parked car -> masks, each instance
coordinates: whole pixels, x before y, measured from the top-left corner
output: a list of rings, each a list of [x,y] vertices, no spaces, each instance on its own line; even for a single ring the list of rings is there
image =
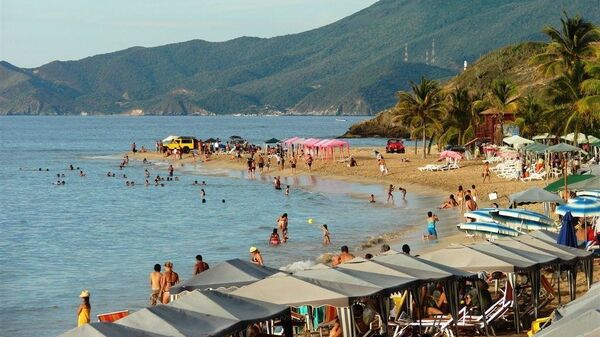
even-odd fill
[[[448,145],[443,149],[447,151],[452,151],[460,153],[464,153],[466,152],[466,148],[464,146],[456,145]]]
[[[405,153],[405,148],[402,140],[400,139],[389,139],[387,142],[386,149],[386,153]]]
[[[182,136],[171,139],[169,142],[163,142],[163,146],[164,150],[169,149],[173,150],[176,149],[181,149],[185,153],[189,153],[191,150],[198,149],[198,141],[195,137],[187,136]]]

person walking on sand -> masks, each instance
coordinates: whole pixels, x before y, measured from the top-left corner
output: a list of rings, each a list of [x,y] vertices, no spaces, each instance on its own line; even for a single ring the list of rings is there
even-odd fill
[[[389,173],[387,168],[386,163],[382,155],[381,157],[381,154],[377,160],[378,166],[381,174],[380,175],[382,178],[385,174],[386,175]]]
[[[79,297],[81,298],[82,302],[79,306],[77,312],[78,322],[77,327],[82,326],[90,323],[91,306],[90,301],[90,294],[88,290],[84,290],[80,293]]]
[[[311,154],[308,154],[306,160],[306,164],[308,168],[309,172],[312,172],[312,168],[313,158]]]
[[[387,191],[387,201],[385,202],[389,203],[391,199],[392,203],[394,200],[393,194],[394,188],[394,187],[391,183]]]
[[[484,184],[487,178],[488,182],[491,182],[491,176],[490,171],[489,162],[485,162],[484,165],[482,173],[483,181]]]
[[[475,185],[471,185],[471,194],[472,198],[476,203],[478,199],[478,193],[476,189],[476,186]]]
[[[160,285],[161,283],[162,301],[163,304],[168,304],[170,301],[170,288],[179,282],[179,277],[177,273],[173,269],[173,262],[165,262],[164,266],[166,271],[162,274]]]
[[[436,240],[438,236],[436,228],[436,225],[439,220],[439,218],[434,214],[430,211],[427,214],[427,229],[428,233],[427,237],[430,241],[432,239]]]
[[[355,258],[355,256],[349,253],[349,251],[348,246],[345,245],[341,247],[341,253],[333,258],[332,261],[332,266],[336,266],[343,263],[351,260]]]
[[[323,224],[322,226],[323,234],[323,245],[327,245],[331,244],[330,236],[330,232],[329,232],[327,224]]]
[[[263,266],[264,264],[264,262],[261,254],[259,250],[255,247],[251,247],[249,250],[251,257],[251,262],[258,265]]]
[[[462,210],[464,205],[464,200],[465,192],[461,184],[460,186],[459,184],[458,189],[456,195],[456,201],[457,201]]]
[[[292,174],[296,174],[296,172],[297,160],[295,156],[292,156],[291,160],[290,158],[290,163]]]
[[[208,263],[204,262],[203,259],[202,255],[196,255],[196,262],[194,266],[193,275],[197,275],[209,269],[209,267]]]
[[[161,288],[160,283],[162,275],[161,272],[161,268],[160,264],[155,264],[154,267],[154,271],[150,273],[149,279],[151,288],[150,305],[153,306],[157,304],[161,295],[161,291],[160,293]]]

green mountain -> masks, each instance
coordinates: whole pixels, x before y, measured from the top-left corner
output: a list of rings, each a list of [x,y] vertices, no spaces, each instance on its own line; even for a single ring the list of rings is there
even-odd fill
[[[544,50],[544,44],[539,42],[525,42],[518,44],[504,47],[493,51],[485,55],[459,74],[443,83],[444,90],[448,91],[458,86],[480,92],[490,92],[494,80],[501,78],[507,79],[518,87],[520,96],[531,94],[540,98],[542,102],[548,100],[544,98],[547,93],[545,89],[549,79],[544,78],[537,67],[531,64],[530,59]],[[392,109],[387,109],[378,114],[372,119],[363,121],[351,126],[342,137],[409,137],[408,130],[398,122]]]
[[[394,104],[394,92],[406,87],[408,80],[416,80],[423,75],[433,78],[448,78],[461,70],[464,59],[471,62],[490,50],[520,41],[541,39],[540,28],[546,24],[555,24],[564,10],[573,13],[581,13],[594,22],[600,20],[600,0],[458,0],[450,1],[428,0],[381,0],[372,6],[327,26],[302,33],[266,39],[245,37],[218,43],[196,40],[151,48],[137,47],[74,61],[56,61],[34,69],[20,69],[5,62],[0,63],[0,114],[78,114],[83,111],[91,113],[120,113],[141,109],[146,114],[160,114],[231,113],[248,111],[275,110],[299,114],[372,114]],[[405,45],[408,50],[408,62],[404,61]],[[435,39],[435,52],[431,45]]]

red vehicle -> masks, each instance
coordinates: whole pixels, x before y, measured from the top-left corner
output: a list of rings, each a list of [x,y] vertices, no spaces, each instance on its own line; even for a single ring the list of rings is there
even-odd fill
[[[405,148],[403,143],[402,140],[398,139],[389,139],[387,142],[386,149],[386,153],[405,153]]]

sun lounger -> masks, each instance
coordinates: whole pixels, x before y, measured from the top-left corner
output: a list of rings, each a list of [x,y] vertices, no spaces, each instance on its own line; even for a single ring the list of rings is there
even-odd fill
[[[536,172],[530,173],[531,174],[527,177],[521,178],[520,180],[524,182],[527,181],[540,180],[544,180],[546,176],[546,172],[544,171],[540,172],[542,173],[534,173]]]

